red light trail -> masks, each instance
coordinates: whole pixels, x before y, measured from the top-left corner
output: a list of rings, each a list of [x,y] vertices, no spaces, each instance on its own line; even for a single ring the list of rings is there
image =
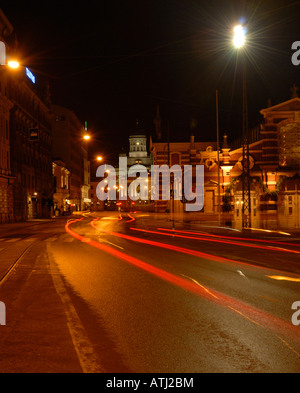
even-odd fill
[[[187,291],[193,293],[214,303],[233,311],[237,313],[258,326],[278,331],[293,338],[299,340],[299,330],[289,322],[237,300],[232,298],[217,291],[207,288],[192,280],[182,278],[159,268],[151,265],[137,258],[93,240],[80,235],[70,228],[70,225],[82,220],[82,218],[66,223],[65,228],[66,232],[77,239],[89,245],[94,247],[130,264],[135,266]],[[133,238],[129,236],[108,231],[103,231],[108,233],[132,240],[139,241],[153,245],[158,245],[161,247],[170,248],[165,245],[159,243],[141,239]],[[98,218],[90,222],[91,226],[99,230],[95,224]],[[171,246],[174,249],[182,249],[179,247]],[[219,259],[226,260],[225,258],[213,257]],[[199,254],[205,253],[195,252]]]
[[[197,235],[197,236],[201,235],[210,237],[214,237],[228,239],[232,239],[232,237],[228,236],[219,235],[211,234],[196,232],[177,230],[170,229],[164,228],[157,228],[158,230],[181,233]],[[253,241],[258,242],[270,243],[282,245],[286,245],[291,246],[300,247],[300,244],[289,243],[285,242],[277,241],[262,239],[248,238],[234,237],[235,241],[236,240]]]
[[[259,249],[271,250],[276,251],[286,252],[300,254],[300,252],[295,250],[283,249],[278,248],[269,246],[264,246],[245,243],[230,241],[224,241],[216,239],[208,238],[204,237],[200,237],[181,235],[177,235],[173,233],[165,233],[157,231],[152,231],[143,229],[135,228],[130,228],[131,230],[138,231],[146,233],[150,233],[160,235],[167,236],[171,236],[181,238],[196,240],[205,241],[216,242],[226,244],[236,245],[245,247],[249,247]]]

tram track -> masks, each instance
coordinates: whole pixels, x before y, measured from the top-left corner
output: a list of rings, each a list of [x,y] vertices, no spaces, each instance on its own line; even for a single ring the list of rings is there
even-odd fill
[[[0,286],[4,283],[9,276],[16,267],[18,264],[31,248],[32,248],[33,244],[30,244],[22,251],[18,258],[17,257],[14,261],[2,276],[0,279]]]

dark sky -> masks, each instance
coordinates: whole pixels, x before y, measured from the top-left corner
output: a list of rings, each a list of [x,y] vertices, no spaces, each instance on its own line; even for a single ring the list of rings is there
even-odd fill
[[[142,0],[28,1],[16,2],[10,0],[1,2],[1,8],[14,26],[18,37],[23,64],[30,67],[37,75],[42,74],[49,79],[53,103],[65,106],[73,110],[83,123],[87,119],[89,128],[98,142],[92,145],[95,150],[104,151],[107,156],[117,154],[123,146],[128,148],[128,136],[134,128],[137,117],[148,133],[154,132],[153,117],[159,103],[163,132],[169,120],[171,139],[188,138],[193,130],[197,140],[216,140],[216,128],[215,95],[218,88],[220,134],[227,133],[231,141],[240,134],[242,109],[241,56],[236,55],[231,43],[233,26],[243,19],[248,27],[248,42],[244,54],[247,63],[249,122],[251,128],[260,120],[259,110],[266,107],[269,98],[274,105],[290,98],[290,88],[294,83],[299,85],[300,68],[291,64],[291,43],[300,39],[300,1],[264,0],[256,1],[206,0]]]

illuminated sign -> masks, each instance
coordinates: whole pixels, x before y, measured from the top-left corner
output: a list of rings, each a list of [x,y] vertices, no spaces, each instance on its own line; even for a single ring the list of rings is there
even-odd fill
[[[36,80],[35,76],[34,76],[30,70],[26,67],[26,73],[27,77],[31,80],[31,82],[35,84]]]

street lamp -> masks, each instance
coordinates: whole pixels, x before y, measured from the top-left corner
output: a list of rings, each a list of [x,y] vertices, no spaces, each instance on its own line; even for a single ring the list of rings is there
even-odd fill
[[[19,67],[20,65],[19,61],[15,60],[17,59],[11,59],[7,61],[6,50],[6,43],[0,40],[0,65],[7,65],[11,68],[15,69]]]
[[[245,57],[244,55],[242,60],[243,76],[243,99],[242,103],[243,107],[242,120],[242,151],[243,157],[242,166],[243,170],[242,175],[242,227],[251,227],[251,201],[250,178],[250,165],[249,142],[248,112],[247,99],[246,76],[246,68]],[[235,48],[239,49],[244,47],[246,40],[246,29],[243,25],[238,25],[234,27],[234,32],[233,43]]]
[[[19,68],[20,64],[17,60],[9,60],[7,63],[7,64],[10,68],[15,69]]]
[[[238,25],[234,27],[234,34],[233,43],[236,48],[241,48],[245,43],[246,32],[244,27],[242,25]]]

